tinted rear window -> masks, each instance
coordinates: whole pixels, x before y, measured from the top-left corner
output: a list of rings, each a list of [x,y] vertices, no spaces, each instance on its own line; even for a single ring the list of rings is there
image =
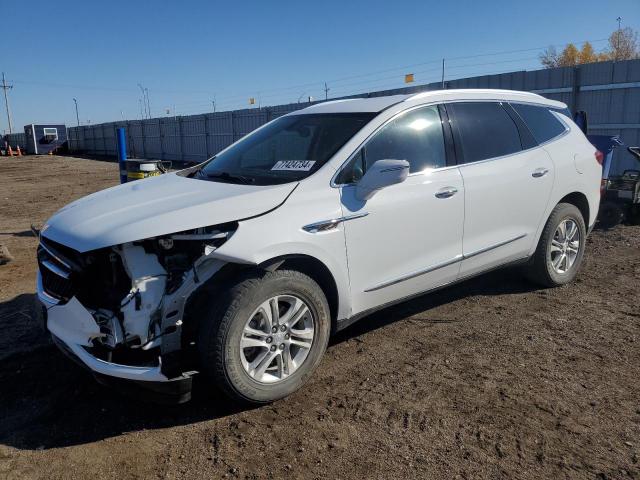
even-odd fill
[[[554,138],[563,133],[566,129],[564,125],[558,119],[549,109],[545,107],[523,104],[512,104],[513,107],[527,125],[529,129],[538,143],[544,143]]]
[[[464,163],[468,163],[498,157],[515,153],[522,150],[522,145],[517,126],[503,107],[499,103],[491,102],[471,102],[467,103],[453,103],[446,106],[453,114],[453,124],[458,134],[458,141],[461,145],[463,153]]]

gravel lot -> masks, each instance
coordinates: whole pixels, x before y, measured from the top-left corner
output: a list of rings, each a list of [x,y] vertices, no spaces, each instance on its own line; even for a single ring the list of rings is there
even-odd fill
[[[472,478],[539,479],[543,478],[640,479],[640,227],[623,226],[607,232],[595,231],[590,238],[583,270],[574,285],[543,291],[523,281],[516,270],[503,270],[377,313],[335,337],[318,371],[303,390],[273,405],[245,411],[220,399],[216,393],[197,383],[193,402],[179,407],[153,406],[102,388],[89,375],[64,358],[40,332],[34,302],[36,240],[29,232],[30,223],[39,224],[67,202],[117,182],[117,164],[56,156],[44,157],[0,158],[0,240],[16,259],[0,269],[0,478],[246,478],[417,479]]]

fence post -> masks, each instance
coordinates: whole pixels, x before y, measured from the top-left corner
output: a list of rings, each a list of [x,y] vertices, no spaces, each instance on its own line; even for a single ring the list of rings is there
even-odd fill
[[[232,111],[230,112],[231,130],[231,140],[230,144],[234,143],[235,141],[235,132],[234,115],[234,111]]]
[[[573,69],[572,82],[571,102],[573,109],[574,115],[579,109],[580,111],[579,104],[579,97],[581,82],[581,70],[579,66],[575,66]]]
[[[125,128],[117,128],[117,148],[119,165],[120,175],[120,183],[127,183],[126,159],[127,161],[126,146]]]
[[[182,124],[182,117],[177,117],[178,125],[178,140],[177,138],[178,146],[179,156],[178,160],[184,161],[183,154],[183,145],[182,141],[183,137]]]
[[[164,147],[163,143],[162,122],[163,118],[158,118],[159,145],[160,147],[160,157],[162,160],[166,160],[165,157]]]
[[[205,140],[205,160],[209,158],[210,158],[209,149],[209,136],[210,138],[209,123],[208,114],[204,114],[203,117],[204,122]]]

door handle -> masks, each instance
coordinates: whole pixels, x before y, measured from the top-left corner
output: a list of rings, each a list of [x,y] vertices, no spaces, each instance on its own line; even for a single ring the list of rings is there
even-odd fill
[[[448,198],[452,197],[454,195],[458,192],[457,188],[453,187],[444,187],[436,192],[435,195],[436,198],[442,198],[440,199]]]
[[[532,177],[537,178],[539,178],[544,176],[550,171],[546,168],[538,168],[532,173]]]

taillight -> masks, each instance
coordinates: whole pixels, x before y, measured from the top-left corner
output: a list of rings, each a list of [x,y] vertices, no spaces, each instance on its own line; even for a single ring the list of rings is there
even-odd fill
[[[603,165],[604,157],[604,155],[602,151],[596,150],[595,153],[595,158],[597,162],[601,165]]]

